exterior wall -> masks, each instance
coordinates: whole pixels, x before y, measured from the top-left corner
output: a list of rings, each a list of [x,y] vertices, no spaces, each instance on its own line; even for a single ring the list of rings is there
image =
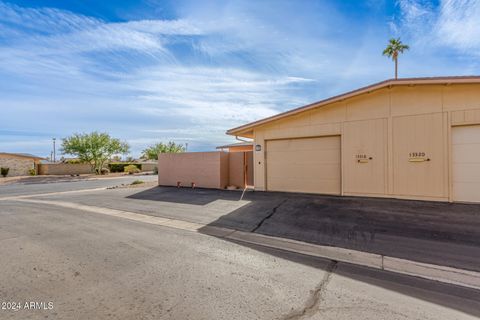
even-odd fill
[[[9,172],[7,177],[16,176],[24,176],[29,175],[29,170],[35,167],[35,161],[32,159],[21,157],[10,156],[4,155],[0,155],[0,167],[4,167],[9,168]]]
[[[243,189],[244,185],[244,153],[242,152],[231,152],[233,153],[229,153],[229,185],[233,185]]]
[[[218,188],[222,189],[226,187],[228,183],[228,172],[229,168],[228,157],[228,153],[222,152],[187,152],[183,153],[169,153],[159,154],[158,165],[158,181],[159,185],[170,186],[176,186],[178,181],[183,186],[190,186],[193,181],[197,187],[212,188]]]
[[[342,157],[342,194],[447,201],[452,201],[451,152],[451,126],[480,124],[480,84],[455,84],[447,85],[407,85],[385,88],[361,95],[282,119],[254,128],[254,145],[261,145],[261,151],[254,151],[254,177],[256,190],[266,190],[266,170],[265,155],[267,140],[279,139],[341,135]],[[357,162],[357,156],[367,156],[367,161]]]
[[[220,152],[220,165],[219,163],[220,169],[220,184],[218,188],[223,189],[227,187],[229,183],[229,153],[224,152]]]
[[[254,171],[253,152],[251,151],[247,152],[246,151],[246,156],[247,164],[246,162],[247,170],[247,185],[250,186],[254,186]]]
[[[80,164],[58,163],[50,164],[38,164],[38,175],[64,175],[83,174],[87,174],[92,173],[91,165],[87,164]]]

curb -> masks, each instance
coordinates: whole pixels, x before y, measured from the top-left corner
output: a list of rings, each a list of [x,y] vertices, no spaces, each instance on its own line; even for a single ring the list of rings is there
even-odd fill
[[[426,279],[480,290],[480,272],[466,270],[391,257],[383,255],[348,249],[338,247],[318,245],[300,241],[242,231],[181,220],[136,213],[122,210],[84,205],[68,202],[28,199],[22,196],[11,200],[59,206],[94,213],[112,216],[140,222],[204,234],[227,240],[252,244],[286,251],[353,264]]]
[[[470,288],[480,290],[480,272],[473,271],[425,263],[354,250],[335,247],[318,245],[294,240],[239,231],[234,231],[224,236],[218,235],[218,237],[236,241],[248,243],[276,249],[344,262],[392,272],[461,286]]]

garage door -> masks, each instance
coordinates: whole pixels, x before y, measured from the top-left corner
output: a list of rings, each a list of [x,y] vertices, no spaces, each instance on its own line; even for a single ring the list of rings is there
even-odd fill
[[[310,193],[333,194],[340,194],[341,186],[341,173],[340,165],[341,161],[340,152],[340,136],[330,136],[328,137],[310,138],[275,140],[267,141],[266,146],[266,159],[267,189],[271,191],[303,192]]]
[[[452,128],[452,158],[453,180],[453,197],[455,201],[480,202],[480,125],[472,126],[456,127]]]

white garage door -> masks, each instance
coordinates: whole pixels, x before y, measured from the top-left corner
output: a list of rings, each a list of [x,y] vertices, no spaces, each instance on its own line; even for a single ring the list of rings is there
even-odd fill
[[[333,194],[340,194],[341,188],[341,173],[340,165],[341,161],[340,152],[340,136],[330,136],[328,137],[310,138],[275,140],[267,141],[266,146],[267,189],[271,191],[303,192],[310,193]]]
[[[454,127],[452,130],[452,151],[453,173],[453,197],[455,201],[476,202],[480,202],[480,124],[473,126]]]

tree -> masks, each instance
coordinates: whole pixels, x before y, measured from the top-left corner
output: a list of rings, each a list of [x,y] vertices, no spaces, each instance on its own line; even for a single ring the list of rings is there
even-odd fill
[[[120,141],[119,139],[113,138],[108,133],[91,132],[93,133],[75,134],[62,140],[62,153],[67,154],[74,155],[83,162],[90,163],[92,167],[92,171],[94,171],[98,174],[100,173],[106,161],[116,154],[126,154],[129,150],[129,145],[125,142]]]
[[[388,45],[384,51],[383,50],[383,55],[393,59],[392,60],[395,62],[395,79],[399,78],[398,77],[398,56],[406,50],[409,50],[409,46],[402,43],[400,39],[401,38],[394,39],[396,38],[391,38]]]
[[[171,141],[166,144],[161,142],[153,145],[149,147],[142,151],[142,158],[150,160],[158,160],[158,154],[161,153],[178,153],[187,151],[185,146],[181,144],[177,144]]]

